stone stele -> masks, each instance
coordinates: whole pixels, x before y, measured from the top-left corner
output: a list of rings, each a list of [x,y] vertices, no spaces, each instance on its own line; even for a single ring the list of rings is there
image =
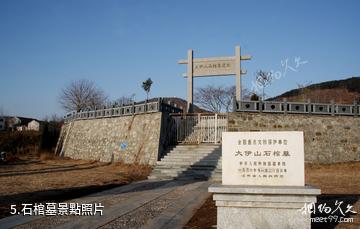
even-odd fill
[[[286,229],[311,228],[311,215],[308,207],[316,201],[316,196],[320,194],[320,189],[304,185],[304,151],[303,132],[286,132],[223,132],[222,147],[222,184],[214,184],[209,187],[209,192],[213,193],[213,198],[216,202],[217,210],[217,229]]]
[[[278,132],[268,131],[270,132],[227,132],[223,133],[222,142],[222,184],[227,185],[263,185],[286,186],[304,186],[304,147],[303,132],[298,131],[288,132],[290,131]]]

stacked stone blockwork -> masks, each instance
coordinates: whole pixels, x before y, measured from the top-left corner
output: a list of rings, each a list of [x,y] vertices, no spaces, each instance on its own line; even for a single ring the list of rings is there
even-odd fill
[[[166,143],[166,138],[161,138],[161,130],[166,131],[166,126],[162,126],[162,121],[166,122],[167,116],[165,113],[157,112],[153,113],[126,116],[83,120],[73,120],[66,123],[63,127],[63,134],[64,138],[61,151],[61,156],[70,157],[76,159],[97,160],[106,162],[115,161],[120,161],[126,163],[155,164],[163,149],[162,143]]]
[[[288,114],[266,113],[237,112],[228,114],[228,131],[304,131],[305,162],[316,163],[331,163],[353,161],[360,161],[360,118],[355,116],[336,116],[322,115],[300,114]]]
[[[157,160],[163,157],[169,145],[174,144],[174,129],[172,125],[172,120],[168,112],[154,112],[123,116],[86,119],[75,119],[67,122],[63,126],[57,154],[77,159],[98,160],[107,162],[114,161],[121,161],[127,163],[136,162],[146,164],[155,165]],[[360,117],[299,114],[258,113],[248,112],[228,113],[227,122],[228,131],[304,131],[305,161],[312,163],[330,163],[360,160]]]

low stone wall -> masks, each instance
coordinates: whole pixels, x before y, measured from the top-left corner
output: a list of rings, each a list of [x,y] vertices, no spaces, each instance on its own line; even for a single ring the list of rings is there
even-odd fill
[[[160,135],[162,119],[162,112],[152,113],[118,117],[105,118],[82,120],[74,120],[67,123],[63,126],[63,133],[64,139],[62,145],[61,155],[75,159],[98,160],[106,162],[115,161],[121,161],[127,163],[135,163],[155,165],[161,150],[164,148],[160,142]]]
[[[169,145],[174,145],[173,122],[168,113],[164,112],[151,113],[117,117],[79,120],[70,121],[63,126],[61,135],[63,140],[59,140],[61,146],[57,152],[64,156],[76,159],[98,160],[106,162],[115,161],[121,161],[127,163],[136,163],[153,165],[163,156]],[[289,114],[237,112],[228,114],[228,131],[304,131],[305,153],[305,161],[315,163],[327,163],[353,161],[360,161],[360,117]]]
[[[305,155],[305,161],[315,163],[327,163],[353,161],[360,161],[360,117],[335,116],[315,115],[279,114],[238,112],[228,114],[228,127],[229,131],[304,131]]]

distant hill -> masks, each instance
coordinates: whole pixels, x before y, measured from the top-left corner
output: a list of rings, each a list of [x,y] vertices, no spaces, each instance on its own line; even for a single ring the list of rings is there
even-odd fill
[[[355,100],[360,104],[360,77],[353,77],[347,79],[330,81],[314,84],[301,88],[288,91],[278,96],[268,99],[272,101],[282,101],[284,97],[289,101],[298,101],[296,102],[307,101],[309,98],[312,102],[325,103],[330,103],[333,99],[335,103],[348,104],[352,104]]]

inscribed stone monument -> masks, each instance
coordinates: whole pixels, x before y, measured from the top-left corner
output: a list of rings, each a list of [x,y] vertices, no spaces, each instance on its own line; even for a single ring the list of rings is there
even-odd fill
[[[222,183],[225,185],[262,185],[285,186],[304,186],[304,155],[303,132],[295,131],[289,132],[224,132],[222,142],[223,146],[222,153],[223,157],[222,164]]]
[[[310,228],[311,224],[311,216],[308,211],[303,214],[300,210],[304,206],[316,202],[316,195],[320,195],[320,190],[313,187],[304,185],[304,143],[303,132],[295,131],[289,131],[287,132],[223,132],[222,139],[222,184],[214,184],[209,187],[209,192],[213,193],[213,198],[216,202],[217,210],[217,228],[220,229],[256,229],[260,228],[279,229],[287,229]]]

